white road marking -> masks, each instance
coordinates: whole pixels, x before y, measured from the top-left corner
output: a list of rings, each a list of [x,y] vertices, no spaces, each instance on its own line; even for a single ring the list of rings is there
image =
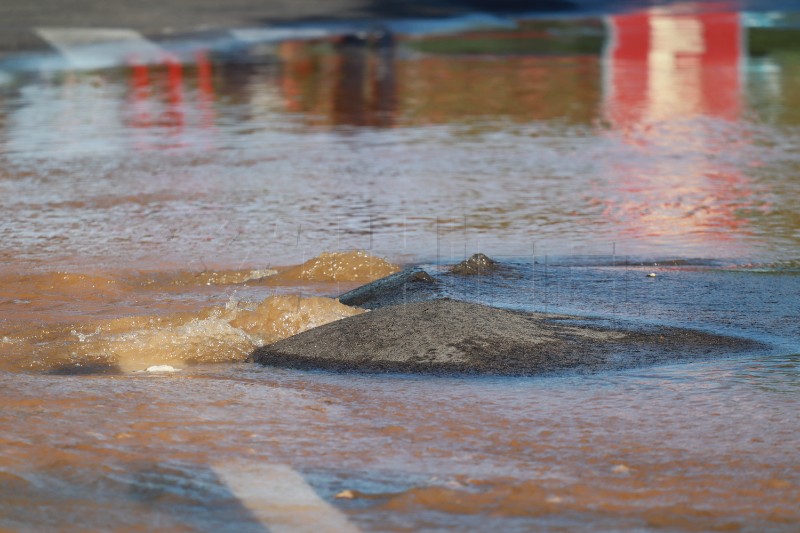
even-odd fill
[[[157,62],[165,56],[161,48],[134,30],[107,28],[48,28],[34,28],[37,34],[60,52],[74,69],[94,69],[107,68],[126,64],[132,60],[144,63]]]
[[[212,466],[215,472],[234,494],[271,533],[316,533],[322,531],[336,533],[359,533],[359,529],[349,521],[345,515],[319,497],[298,472],[286,465],[251,462],[229,462]]]

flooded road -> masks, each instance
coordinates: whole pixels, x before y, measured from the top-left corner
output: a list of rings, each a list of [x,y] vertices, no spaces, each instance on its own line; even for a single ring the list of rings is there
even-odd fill
[[[595,18],[505,19],[463,31],[399,31],[274,40],[249,33],[236,45],[212,43],[130,54],[64,46],[61,58],[21,60],[0,75],[0,530],[99,530],[278,531],[276,512],[252,503],[294,479],[288,504],[324,509],[342,531],[540,530],[795,531],[800,523],[800,379],[800,219],[797,214],[800,126],[800,19],[796,14],[650,11]],[[361,311],[336,302],[337,295],[414,263],[432,271],[478,250],[501,260],[514,274],[445,286],[449,296],[515,309],[571,313],[638,325],[675,325],[756,339],[771,347],[758,353],[625,371],[518,378],[346,375],[265,368],[242,362],[255,347]],[[244,495],[241,472],[252,472],[263,485]],[[177,372],[147,372],[154,365],[173,365]]]
[[[791,51],[753,57],[745,54],[746,32],[738,15],[711,14],[694,19],[630,15],[572,25],[529,22],[516,31],[491,32],[372,43],[288,42],[236,55],[237,62],[214,63],[211,51],[167,56],[161,62],[95,71],[22,72],[2,90],[2,255],[15,262],[84,271],[87,263],[100,268],[201,268],[298,263],[324,250],[360,248],[392,257],[429,258],[436,254],[436,220],[453,223],[440,228],[440,254],[448,254],[451,229],[460,256],[466,216],[470,249],[513,255],[535,243],[550,254],[609,254],[614,241],[624,254],[768,261],[797,258],[799,224],[792,205],[797,164],[796,66]],[[707,53],[680,49],[680,43],[712,30]],[[678,44],[654,40],[648,53],[649,27],[656,33],[676,28]]]

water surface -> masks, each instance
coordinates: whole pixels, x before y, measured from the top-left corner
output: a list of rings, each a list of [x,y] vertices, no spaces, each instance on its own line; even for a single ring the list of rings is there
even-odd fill
[[[367,531],[442,530],[698,530],[793,531],[800,521],[800,484],[798,404],[800,219],[796,214],[800,91],[797,15],[715,11],[705,4],[699,12],[658,10],[601,17],[519,20],[509,26],[452,33],[385,34],[255,43],[234,52],[215,46],[166,50],[160,58],[131,57],[106,69],[20,69],[0,78],[0,437],[0,527],[33,531],[103,529],[264,530],[214,469],[232,460],[291,465],[326,500]],[[357,253],[286,269],[326,252],[354,249],[401,264],[422,263],[431,270],[480,250],[502,260],[514,274],[447,286],[450,295],[510,308],[600,316],[613,324],[678,325],[757,339],[769,345],[760,353],[600,374],[478,379],[307,373],[256,367],[242,362],[253,346],[345,314],[333,299],[297,299],[335,296],[395,268]],[[181,372],[156,375],[140,371],[153,363],[173,363]],[[344,489],[358,491],[356,500],[334,499]]]

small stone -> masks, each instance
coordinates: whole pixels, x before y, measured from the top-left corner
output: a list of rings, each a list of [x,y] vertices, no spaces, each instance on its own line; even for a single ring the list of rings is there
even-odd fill
[[[559,504],[563,502],[563,498],[556,496],[550,496],[546,498],[546,502],[548,503],[555,504]]]
[[[336,494],[335,497],[337,499],[354,499],[356,498],[356,494],[353,490],[346,489]]]
[[[497,269],[498,263],[482,253],[477,253],[469,258],[454,266],[450,270],[451,273],[461,275],[468,275],[485,274]]]
[[[155,365],[147,368],[146,371],[154,373],[169,372],[177,372],[181,370],[169,365]]]
[[[619,465],[615,465],[612,469],[612,473],[617,474],[627,474],[630,472],[630,468],[623,464],[617,464]]]

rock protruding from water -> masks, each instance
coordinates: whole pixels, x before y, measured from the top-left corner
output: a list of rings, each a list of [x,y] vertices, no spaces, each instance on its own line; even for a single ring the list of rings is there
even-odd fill
[[[521,313],[456,300],[438,299],[387,307],[334,322],[255,350],[249,359],[261,364],[302,369],[367,372],[399,372],[449,374],[534,375],[567,370],[595,371],[717,356],[750,350],[759,345],[752,341],[689,330],[672,328],[638,331],[607,328],[577,317]]]
[[[498,268],[498,263],[484,254],[482,253],[476,253],[469,258],[453,266],[450,270],[451,273],[461,275],[473,275],[486,274],[492,272]]]
[[[340,296],[339,300],[342,304],[370,309],[375,309],[392,305],[398,305],[433,299],[439,295],[438,283],[433,277],[423,270],[414,268],[391,275],[355,289]]]

